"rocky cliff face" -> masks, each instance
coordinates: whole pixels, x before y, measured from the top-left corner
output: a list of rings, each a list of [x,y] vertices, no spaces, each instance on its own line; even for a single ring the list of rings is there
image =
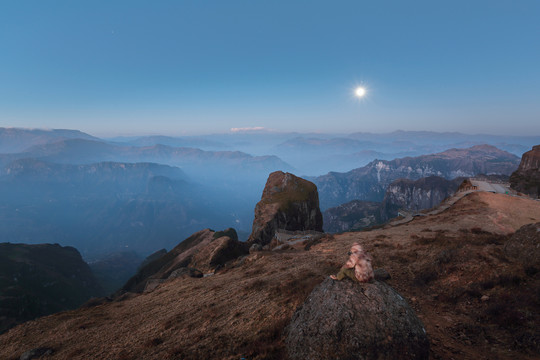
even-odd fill
[[[451,180],[447,180],[437,176],[431,176],[429,177],[420,179],[415,181],[407,179],[399,179],[391,183],[388,187],[383,201],[381,205],[381,218],[383,222],[398,216],[397,211],[402,208],[405,209],[417,211],[434,207],[441,203],[444,199],[454,194],[463,180],[463,178],[458,178]]]
[[[520,164],[517,170],[511,175],[510,180],[511,187],[515,190],[529,195],[536,198],[540,198],[540,145],[538,145],[533,147],[533,149],[523,154]]]
[[[182,242],[170,251],[163,255],[157,257],[152,261],[147,262],[123,287],[121,292],[141,292],[148,288],[149,285],[156,284],[164,281],[170,277],[177,277],[184,274],[195,277],[207,273],[215,271],[218,266],[223,266],[227,261],[235,259],[240,256],[248,253],[248,249],[245,243],[239,241],[235,230],[231,228],[226,230],[217,232],[209,229],[202,230],[194,234]]]
[[[324,231],[334,233],[359,230],[368,227],[381,223],[380,210],[382,203],[358,200],[354,200],[336,207],[330,208],[323,212]]]
[[[395,180],[402,178],[414,180],[430,176],[438,176],[447,179],[452,179],[458,177],[470,177],[480,174],[511,174],[517,167],[519,163],[518,157],[489,145],[480,145],[465,149],[452,149],[440,153],[415,157],[407,157],[390,161],[382,160],[376,160],[365,166],[346,173],[332,173],[312,179],[319,189],[322,209],[324,209],[354,200],[383,201],[386,188]]]
[[[83,260],[80,254],[75,248],[49,244],[31,245],[22,244],[0,243],[0,333],[19,323],[41,316],[64,310],[76,308],[91,297],[101,295],[102,290],[93,275],[89,267]]]
[[[267,244],[273,239],[276,229],[281,229],[293,231],[302,230],[308,230],[323,231],[323,224],[322,215],[319,208],[319,202],[317,188],[314,184],[308,181],[289,173],[277,172],[270,173],[260,201],[256,206],[252,232],[248,240],[250,244],[257,243],[263,245]]]
[[[417,180],[401,179],[396,180],[387,187],[383,202],[375,202],[356,200],[325,210],[323,216],[326,232],[341,232],[358,230],[383,223],[397,216],[399,209],[418,210],[428,209],[437,206],[441,201],[455,193],[459,186],[462,182],[464,178],[458,178],[451,180],[447,180],[441,177],[431,176],[432,177],[422,178]]]

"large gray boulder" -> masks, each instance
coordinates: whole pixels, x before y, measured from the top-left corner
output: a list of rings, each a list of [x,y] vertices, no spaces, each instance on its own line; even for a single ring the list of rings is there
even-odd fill
[[[335,281],[328,278],[315,288],[303,304],[296,310],[286,331],[286,347],[291,360],[300,359],[316,360],[321,359],[349,360],[358,359],[429,359],[429,342],[423,325],[403,298],[387,284],[381,282],[359,283],[347,280]]]

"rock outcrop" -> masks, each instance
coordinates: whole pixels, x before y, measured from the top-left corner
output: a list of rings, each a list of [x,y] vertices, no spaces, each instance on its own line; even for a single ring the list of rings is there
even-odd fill
[[[323,231],[323,224],[322,215],[319,208],[319,202],[317,188],[313,183],[289,173],[277,172],[270,173],[260,201],[256,206],[255,211],[255,218],[253,223],[252,232],[248,240],[249,244],[257,243],[263,245],[269,244],[274,236],[276,230],[281,229],[292,231],[307,230]]]
[[[124,285],[120,293],[125,292],[140,292],[149,290],[148,284],[154,284],[150,287],[155,288],[154,285],[162,283],[165,279],[179,277],[186,274],[192,277],[199,277],[194,273],[206,273],[213,272],[218,266],[222,266],[227,262],[245,254],[249,254],[249,248],[246,244],[239,241],[235,230],[231,228],[226,230],[217,232],[209,229],[204,229],[194,234],[182,242],[170,251],[141,267],[137,273]]]
[[[538,198],[540,197],[540,145],[535,145],[533,149],[523,154],[519,167],[510,177],[510,182],[512,189],[530,195],[531,197]]]
[[[432,176],[416,180],[399,179],[391,183],[386,190],[385,196],[381,206],[381,218],[383,222],[398,216],[399,208],[416,211],[427,209],[437,206],[446,198],[454,194],[464,179],[458,178],[450,180],[437,176]]]
[[[382,203],[359,200],[356,200],[325,210],[323,216],[326,231],[335,232],[354,231],[383,223],[397,216],[399,208],[415,211],[432,208],[438,205],[446,198],[455,193],[463,181],[463,177],[450,180],[437,176],[430,176],[419,180],[397,179],[388,186]]]
[[[309,359],[313,360],[324,359],[429,359],[429,342],[424,327],[413,311],[399,294],[385,283],[377,282],[363,284],[345,280],[341,281],[334,281],[328,278],[315,288],[304,303],[295,312],[286,331],[286,346],[290,359]]]
[[[92,297],[102,295],[103,291],[97,282],[88,264],[84,262],[79,252],[73,247],[63,247],[58,244],[42,244],[36,245],[0,243],[0,333],[19,323],[56,312],[76,308]]]
[[[536,269],[535,271],[540,271],[540,223],[526,225],[522,227],[512,235],[506,243],[504,249],[509,258],[522,264],[525,268]]]

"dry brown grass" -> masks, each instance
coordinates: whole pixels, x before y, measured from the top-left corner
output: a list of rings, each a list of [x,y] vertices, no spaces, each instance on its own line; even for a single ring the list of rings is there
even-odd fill
[[[283,345],[283,331],[294,311],[306,298],[315,286],[330,274],[335,273],[346,260],[350,245],[357,240],[373,255],[375,268],[383,267],[393,276],[389,283],[407,299],[424,323],[431,341],[431,355],[433,359],[532,359],[538,356],[538,331],[535,326],[540,322],[540,273],[534,269],[527,269],[507,258],[502,250],[506,238],[504,234],[536,219],[540,220],[540,202],[508,197],[508,205],[501,204],[501,198],[489,195],[463,199],[452,208],[438,215],[416,219],[407,224],[391,228],[355,233],[347,233],[324,239],[306,251],[303,244],[284,251],[256,253],[210,277],[175,279],[161,285],[151,293],[124,297],[123,301],[108,303],[54,315],[21,325],[0,337],[0,359],[18,358],[25,350],[47,345],[55,350],[54,359],[93,358],[112,359],[282,359],[286,357]],[[523,205],[528,214],[524,217],[517,209]],[[490,297],[488,301],[480,301],[483,295]]]

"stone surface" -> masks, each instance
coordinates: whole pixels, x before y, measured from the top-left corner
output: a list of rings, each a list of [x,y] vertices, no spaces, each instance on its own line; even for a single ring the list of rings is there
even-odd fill
[[[290,359],[337,359],[347,360],[360,359],[429,359],[429,342],[423,325],[403,298],[389,286],[382,282],[364,283],[357,283],[347,280],[335,281],[328,278],[313,290],[304,303],[296,310],[286,331],[286,346]]]
[[[42,316],[65,310],[77,308],[90,298],[103,295],[103,291],[87,263],[83,259],[80,253],[75,248],[56,244],[39,244],[33,245],[25,244],[0,243],[0,334],[17,324]]]
[[[141,267],[138,272],[123,287],[122,292],[142,292],[146,287],[154,285],[147,285],[148,281],[154,283],[153,279],[164,280],[170,278],[173,273],[177,270],[184,274],[186,268],[195,268],[202,273],[206,273],[213,272],[218,266],[222,266],[227,262],[248,253],[248,245],[239,241],[235,229],[230,228],[223,231],[214,231],[210,229],[205,229],[198,232],[183,241],[170,251]]]
[[[292,231],[303,230],[308,230],[323,231],[323,224],[322,215],[319,208],[319,202],[317,188],[313,183],[289,173],[277,172],[270,173],[260,201],[256,206],[252,232],[248,240],[249,244],[257,243],[263,245],[269,244],[275,234],[276,230],[281,229]]]
[[[511,175],[510,180],[511,187],[515,190],[523,193],[535,198],[540,198],[540,145],[535,145],[533,149],[523,154],[520,164],[517,170]]]
[[[28,360],[42,358],[51,356],[54,352],[54,349],[46,347],[39,347],[41,348],[37,348],[27,351],[21,355],[19,359],[22,360]]]
[[[195,268],[188,267],[185,267],[174,270],[168,277],[170,280],[171,278],[188,277],[201,278],[203,277],[203,273],[197,269]]]
[[[262,251],[263,249],[261,245],[256,243],[252,245],[251,245],[249,249],[249,252],[250,254],[255,252]]]
[[[504,248],[505,252],[511,259],[520,263],[525,267],[533,267],[540,271],[540,223],[525,225],[515,232],[506,243]]]

